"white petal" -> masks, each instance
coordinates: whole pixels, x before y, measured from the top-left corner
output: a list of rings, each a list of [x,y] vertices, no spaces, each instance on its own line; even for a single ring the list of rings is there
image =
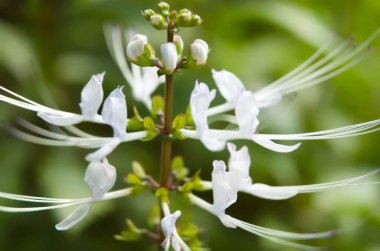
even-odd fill
[[[161,51],[164,68],[166,70],[170,72],[172,72],[176,69],[177,65],[178,57],[177,50],[175,44],[173,43],[168,42],[161,45]]]
[[[255,133],[257,127],[259,123],[257,117],[259,113],[259,110],[257,106],[253,96],[251,92],[247,91],[244,91],[241,96],[238,100],[235,109],[235,113],[237,122],[239,126],[239,130],[244,134],[249,135]]]
[[[74,114],[69,115],[65,116],[55,115],[42,112],[38,112],[37,115],[44,120],[49,123],[54,125],[61,126],[65,126],[77,124],[83,121],[84,119],[82,115]]]
[[[213,151],[221,151],[225,148],[226,144],[226,141],[216,138],[212,138],[208,133],[204,133],[200,139],[201,141],[208,150]]]
[[[84,204],[80,206],[70,215],[61,222],[55,226],[57,230],[62,231],[67,230],[71,228],[77,224],[85,218],[88,214],[92,204],[90,203],[86,204]]]
[[[239,185],[239,187],[243,186],[247,184],[251,184],[252,181],[249,175],[249,171],[251,163],[251,160],[249,155],[248,148],[245,146],[241,148],[241,149],[237,151],[235,145],[231,143],[228,143],[227,146],[230,153],[230,156],[228,164],[229,171],[235,173],[237,177]]]
[[[89,82],[86,84],[81,93],[81,103],[79,104],[81,108],[82,114],[85,118],[90,118],[96,115],[102,103],[103,99],[103,93],[102,84],[105,72],[100,74],[97,74],[92,76]]]
[[[263,184],[256,183],[252,185],[244,187],[241,191],[248,193],[261,198],[273,200],[281,200],[288,199],[298,194],[298,190],[294,187],[274,187]]]
[[[220,71],[212,70],[212,72],[213,78],[222,96],[229,102],[236,103],[243,89],[244,90],[245,89],[241,81],[232,73],[225,70]]]
[[[103,159],[109,154],[122,142],[121,139],[117,138],[114,138],[112,139],[101,147],[101,148],[96,151],[92,153],[87,155],[85,159],[88,161],[92,162],[93,161],[99,161]]]
[[[139,34],[137,34],[133,36],[132,41],[129,42],[127,46],[126,53],[128,58],[134,61],[138,60],[138,56],[139,57],[143,54],[145,45],[148,43],[148,39],[147,36]]]
[[[237,198],[238,185],[237,183],[236,176],[232,173],[226,171],[226,164],[222,161],[214,161],[213,164],[214,168],[212,174],[213,199],[213,210],[216,215],[224,214],[225,210],[231,205],[236,202]]]
[[[105,193],[106,193],[114,186],[116,179],[116,170],[114,166],[110,165],[106,158],[102,162],[98,161],[90,163],[87,168],[84,179],[86,183],[87,183],[91,190],[92,198],[95,200],[101,200]]]
[[[125,97],[122,91],[123,87],[119,87],[112,92],[107,98],[104,103],[102,111],[102,116],[105,122],[111,126],[114,130],[114,136],[117,137],[124,138],[126,134],[125,130],[127,125],[127,110]]]
[[[252,140],[256,143],[270,150],[277,152],[286,153],[291,152],[297,149],[301,144],[302,143],[298,143],[294,145],[290,146],[278,144],[266,138],[260,137],[259,133],[258,135],[254,135],[252,136]]]

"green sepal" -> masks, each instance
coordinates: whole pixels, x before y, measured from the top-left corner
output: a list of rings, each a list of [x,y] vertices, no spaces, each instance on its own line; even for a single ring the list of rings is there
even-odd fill
[[[155,123],[151,117],[148,116],[144,118],[143,122],[144,128],[148,131],[148,135],[144,138],[140,140],[142,141],[147,141],[151,140],[155,138],[157,134],[156,127]]]
[[[142,235],[145,231],[145,230],[137,228],[137,226],[129,219],[127,219],[126,222],[127,226],[127,230],[122,231],[120,235],[114,235],[115,239],[122,241],[135,241],[141,239]]]
[[[191,128],[195,128],[195,124],[191,114],[191,110],[189,105],[186,110],[186,126]]]
[[[162,187],[158,189],[157,189],[155,193],[156,197],[160,199],[161,202],[169,202],[169,190],[166,188]]]
[[[137,131],[140,130],[144,129],[144,125],[143,120],[138,111],[136,107],[133,107],[133,112],[134,116],[129,120],[127,126],[127,130]]]
[[[133,173],[129,173],[125,179],[125,181],[129,184],[133,186],[140,185],[142,186],[142,181],[137,175]]]
[[[145,179],[147,176],[145,171],[142,165],[137,161],[133,161],[132,164],[132,168],[133,172],[137,177],[141,179]]]
[[[152,111],[151,111],[153,116],[159,116],[163,115],[164,111],[164,98],[162,96],[156,95],[157,96],[153,96],[151,101],[152,105]]]
[[[202,180],[199,176],[201,172],[201,169],[199,169],[190,180],[186,181],[180,188],[179,191],[186,194],[191,192],[192,190],[199,191],[204,191],[204,188],[202,184]]]
[[[133,63],[139,66],[144,67],[151,67],[156,65],[157,58],[155,56],[155,51],[152,45],[148,43],[144,47],[144,52],[135,60],[127,59],[129,60]]]
[[[181,139],[186,139],[186,137],[182,135],[183,134],[179,131],[184,128],[186,124],[186,115],[184,114],[180,114],[176,116],[173,122],[173,133],[176,138]]]
[[[189,173],[189,172],[188,168],[185,167],[183,158],[180,156],[175,156],[172,161],[171,168],[172,170],[172,174],[179,180],[181,180],[186,177]]]

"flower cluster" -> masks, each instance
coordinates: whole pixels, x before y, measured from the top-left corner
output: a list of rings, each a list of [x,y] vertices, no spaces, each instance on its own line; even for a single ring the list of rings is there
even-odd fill
[[[250,175],[251,160],[247,146],[238,149],[232,142],[236,140],[252,141],[272,151],[284,153],[294,151],[306,140],[320,140],[350,137],[374,132],[380,129],[380,119],[332,129],[305,133],[287,134],[264,134],[258,132],[259,112],[280,102],[285,95],[323,82],[341,73],[358,63],[366,53],[368,46],[380,32],[376,32],[360,46],[352,48],[347,40],[336,47],[331,40],[293,71],[262,89],[254,92],[247,90],[237,76],[226,70],[212,70],[211,73],[219,92],[225,100],[223,104],[211,107],[212,102],[216,96],[217,90],[209,88],[207,84],[197,81],[189,99],[190,114],[180,114],[171,120],[173,74],[183,69],[197,69],[207,64],[209,45],[200,38],[191,43],[188,55],[184,56],[184,41],[177,33],[179,27],[191,27],[201,24],[202,18],[186,9],[175,11],[166,3],[158,3],[158,13],[150,9],[141,12],[155,29],[167,31],[168,41],[160,46],[161,57],[157,57],[154,47],[150,44],[147,36],[129,30],[123,31],[119,26],[105,26],[107,44],[111,54],[129,86],[135,100],[143,103],[152,115],[141,118],[137,110],[128,118],[126,99],[123,93],[123,87],[116,87],[104,101],[102,84],[105,73],[94,74],[82,90],[79,105],[80,113],[67,112],[45,106],[0,86],[0,100],[11,105],[32,111],[47,123],[64,128],[61,133],[48,130],[24,120],[17,121],[23,130],[7,125],[9,132],[22,139],[33,143],[54,146],[67,146],[98,149],[84,157],[88,163],[84,179],[91,192],[90,197],[77,199],[46,198],[0,192],[0,198],[49,205],[23,208],[0,206],[0,211],[13,213],[30,212],[76,206],[76,210],[55,227],[59,230],[68,230],[83,220],[96,202],[129,196],[139,189],[149,188],[159,197],[162,214],[159,226],[161,230],[158,234],[146,229],[139,229],[130,223],[130,228],[133,234],[149,236],[161,242],[164,249],[189,250],[198,248],[189,244],[195,236],[181,236],[181,228],[175,225],[182,211],[171,213],[169,192],[177,192],[189,199],[194,204],[216,216],[226,227],[242,229],[272,241],[305,250],[312,247],[291,241],[326,238],[336,235],[336,230],[317,233],[294,233],[266,228],[242,221],[227,214],[226,210],[237,201],[239,191],[269,200],[285,200],[302,193],[314,193],[350,185],[364,184],[364,180],[378,173],[379,169],[358,177],[337,181],[312,185],[274,186],[254,182]],[[122,143],[135,140],[148,141],[156,136],[162,137],[161,183],[146,174],[142,167],[137,165],[127,179],[132,186],[127,188],[110,192],[116,181],[116,168],[108,162],[107,157]],[[184,139],[188,138],[200,140],[209,151],[229,150],[230,157],[227,166],[223,160],[214,160],[211,181],[202,180],[197,173],[191,177],[181,158],[171,158],[171,141],[177,138]],[[112,128],[114,134],[107,137],[96,136],[78,129],[76,125],[83,122],[102,124]],[[211,190],[213,195],[212,205],[194,193]],[[213,129],[209,119],[229,123],[228,129]],[[165,97],[153,96],[158,86],[165,82]],[[275,141],[296,141],[295,145],[284,145]],[[123,33],[129,34],[125,42]]]

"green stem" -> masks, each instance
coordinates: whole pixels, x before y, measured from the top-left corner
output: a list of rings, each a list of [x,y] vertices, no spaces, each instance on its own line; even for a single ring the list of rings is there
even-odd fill
[[[166,74],[165,92],[164,101],[164,117],[162,134],[163,134],[161,145],[161,161],[160,165],[161,187],[170,189],[171,185],[171,161],[172,143],[170,139],[170,135],[172,130],[172,120],[173,98],[173,89],[174,84],[173,79],[173,74]],[[172,25],[169,23],[167,31],[167,42],[173,42],[174,38],[174,31]],[[164,238],[162,231],[158,225],[158,229],[160,237],[160,244]],[[161,209],[161,219],[163,218],[163,214]],[[160,246],[158,246],[158,250],[162,250]],[[160,206],[162,201],[159,201]]]

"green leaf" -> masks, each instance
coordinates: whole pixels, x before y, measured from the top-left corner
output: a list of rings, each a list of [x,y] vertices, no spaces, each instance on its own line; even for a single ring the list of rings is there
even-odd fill
[[[152,118],[148,116],[146,117],[145,117],[143,121],[144,127],[147,131],[148,129],[148,135],[144,138],[140,140],[144,141],[148,141],[151,140],[156,137],[157,133],[156,128],[156,126]]]
[[[164,100],[162,96],[156,95],[157,96],[153,96],[151,101],[152,103],[152,115],[154,116],[158,115],[159,116],[163,115],[164,104]]]
[[[141,233],[136,233],[129,230],[124,230],[126,231],[122,231],[120,235],[116,235],[113,237],[117,240],[122,241],[136,241],[140,239],[141,239],[142,235]]]

